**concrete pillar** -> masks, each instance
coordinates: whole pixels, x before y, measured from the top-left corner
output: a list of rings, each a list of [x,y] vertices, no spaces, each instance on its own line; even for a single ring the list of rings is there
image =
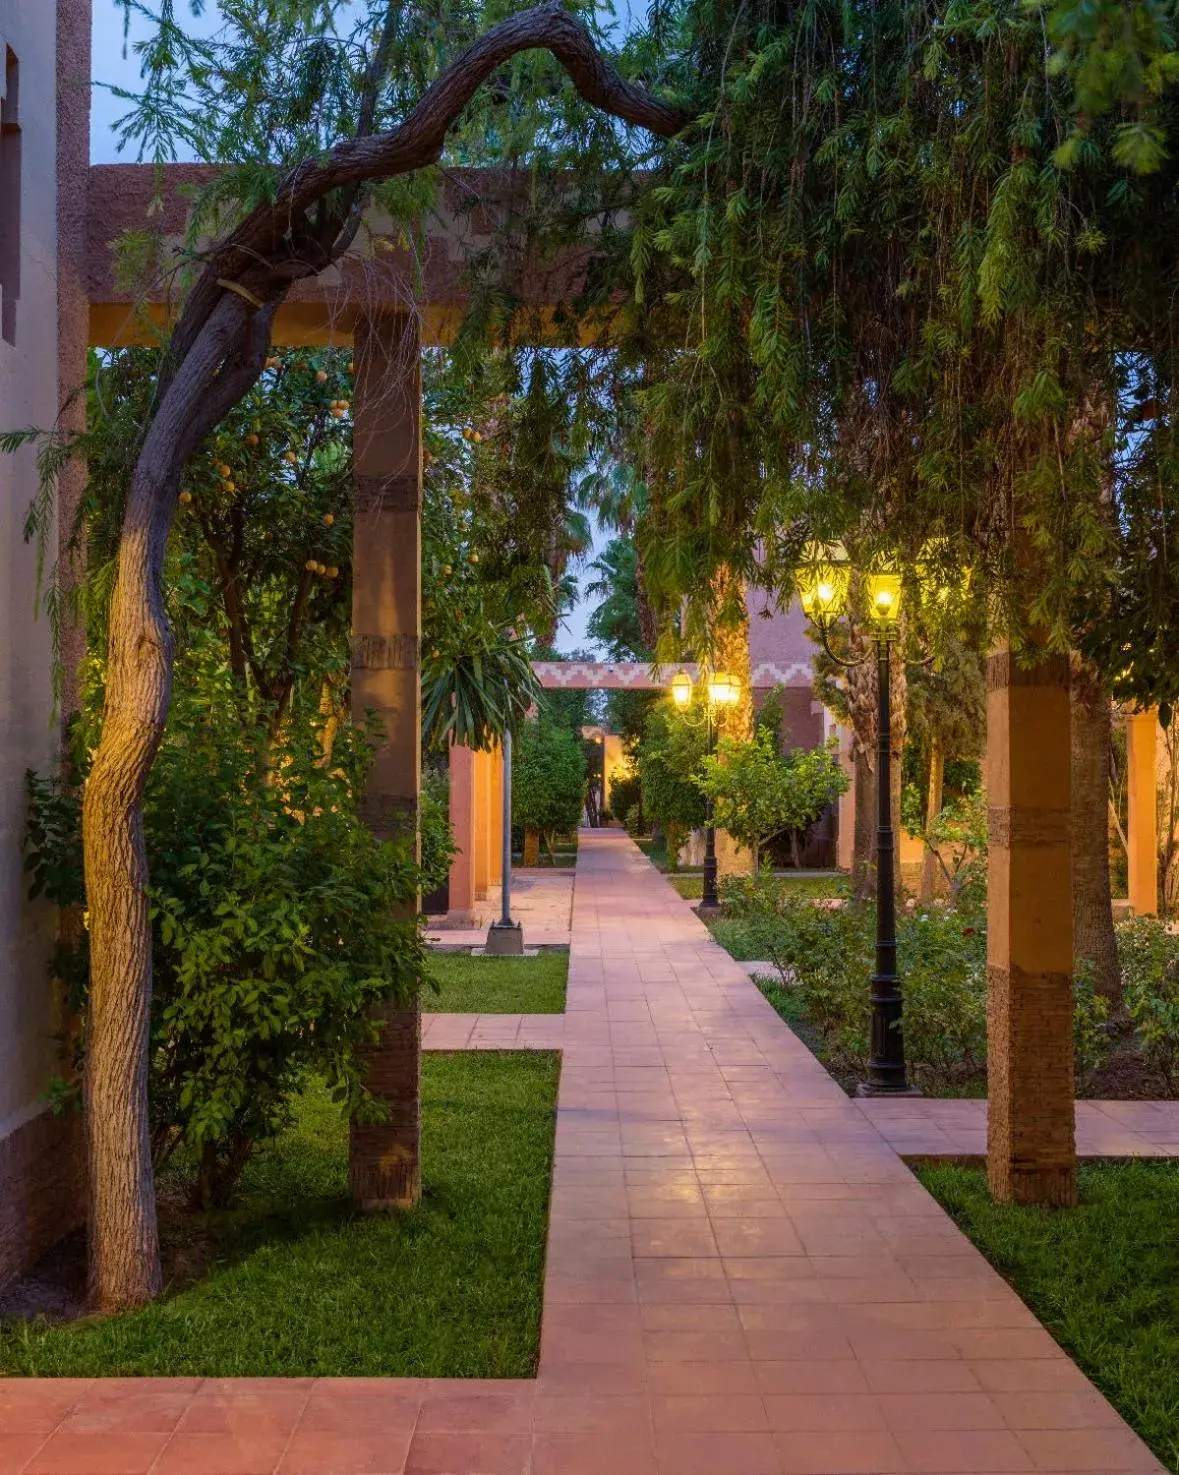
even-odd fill
[[[489,885],[493,888],[501,886],[503,875],[503,804],[504,782],[504,757],[502,747],[497,744],[491,752],[489,837],[490,853]]]
[[[1158,820],[1157,737],[1159,729],[1157,708],[1129,714],[1126,720],[1128,796],[1128,841],[1129,899],[1135,915],[1156,915],[1158,908]]]
[[[492,770],[491,753],[485,750],[479,750],[474,753],[475,765],[475,824],[473,840],[473,858],[475,882],[475,895],[477,900],[487,900],[491,877],[492,831]]]
[[[992,1193],[1001,1201],[1061,1205],[1076,1202],[1073,1045],[1069,667],[1066,657],[1051,657],[1030,668],[1017,664],[1009,649],[1001,648],[988,659],[987,729],[989,793],[988,970],[988,1174]]]
[[[475,875],[473,859],[473,843],[475,828],[475,755],[472,749],[464,745],[452,743],[449,754],[449,818],[457,850],[452,858],[449,875],[448,921],[456,925],[472,926],[475,919]]]
[[[351,687],[354,717],[374,710],[384,725],[362,806],[367,822],[380,837],[417,834],[420,775],[420,689],[421,403],[419,330],[416,318],[403,313],[360,319],[355,334],[354,464],[355,468]],[[351,1125],[350,1176],[353,1199],[365,1211],[389,1210],[415,1204],[420,1196],[420,1002],[416,997],[409,1006],[382,1006],[380,1040],[367,1050],[366,1085],[389,1109],[385,1122]]]

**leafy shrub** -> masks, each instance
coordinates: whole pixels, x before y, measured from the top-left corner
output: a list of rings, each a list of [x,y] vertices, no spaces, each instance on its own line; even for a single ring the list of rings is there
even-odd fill
[[[792,837],[797,864],[797,839],[848,786],[848,780],[832,749],[825,747],[808,750],[796,748],[781,754],[771,729],[759,725],[750,741],[722,740],[715,754],[705,755],[693,782],[713,804],[716,823],[752,852],[755,872],[759,868],[761,851],[773,838],[789,833]]]
[[[875,913],[873,906],[827,906],[787,894],[780,881],[764,873],[758,877],[731,877],[721,887],[728,915],[741,930],[742,946],[748,956],[767,959],[777,970],[784,985],[798,989],[807,1020],[823,1035],[834,1066],[861,1075],[867,1066],[870,1041],[869,977],[874,965]],[[938,907],[900,916],[897,929],[899,966],[902,979],[906,1056],[915,1079],[929,1089],[945,1089],[983,1080],[986,1060],[986,927],[982,915]],[[1077,1075],[1083,1078],[1100,1064],[1108,1047],[1105,1003],[1081,977],[1076,992]]]
[[[637,772],[624,773],[616,771],[612,776],[609,788],[609,808],[612,814],[629,829],[629,818],[634,813],[636,828],[642,825],[642,801],[641,781]]]
[[[362,1118],[380,1111],[364,1086],[358,1050],[377,1035],[370,1011],[379,1002],[412,998],[425,954],[412,907],[421,876],[406,842],[379,842],[359,819],[356,805],[371,748],[362,735],[347,727],[336,736],[330,770],[324,769],[317,737],[267,739],[265,732],[244,730],[214,706],[192,704],[175,712],[145,795],[145,833],[151,880],[154,982],[151,1019],[150,1114],[157,1165],[183,1146],[198,1165],[198,1196],[206,1205],[226,1202],[255,1145],[286,1125],[290,1104],[311,1073],[326,1078],[335,1096]],[[54,781],[33,779],[27,849],[33,892],[62,905],[76,904],[83,896],[77,796]],[[85,932],[68,959],[77,1009],[83,1009],[88,982]]]
[[[1119,927],[1118,945],[1125,1006],[1138,1034],[1143,1054],[1164,1080],[1170,1093],[1179,1085],[1179,937],[1169,932],[1165,924],[1153,916],[1130,919]]]
[[[449,818],[449,783],[447,775],[434,769],[424,769],[420,800],[419,823],[422,893],[429,893],[445,885],[448,881],[451,861],[457,850]]]
[[[1096,991],[1093,980],[1095,970],[1090,960],[1080,960],[1074,976],[1074,1054],[1077,1083],[1083,1083],[1107,1061],[1112,1045],[1108,1028],[1110,1007],[1108,998]]]
[[[702,727],[694,726],[670,710],[664,702],[650,709],[636,755],[644,815],[668,829],[668,862],[674,870],[678,851],[678,837],[683,831],[699,827],[704,823],[706,811],[704,797],[692,780],[706,752],[708,739]]]
[[[567,728],[546,718],[523,723],[513,743],[512,776],[512,823],[525,831],[525,851],[528,864],[528,832],[545,834],[551,855],[554,835],[577,829],[585,802],[586,762],[580,738]]]

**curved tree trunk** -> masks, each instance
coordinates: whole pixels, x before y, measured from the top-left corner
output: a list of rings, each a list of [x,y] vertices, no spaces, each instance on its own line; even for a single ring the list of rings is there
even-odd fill
[[[358,100],[357,133],[279,178],[273,201],[254,209],[205,260],[205,269],[189,296],[164,353],[153,416],[130,481],[111,614],[103,730],[83,800],[83,844],[91,939],[91,971],[85,1088],[90,1214],[90,1295],[96,1307],[108,1311],[140,1304],[158,1293],[161,1281],[147,1098],[152,962],[141,796],[163,734],[170,695],[173,651],[163,601],[163,561],[183,467],[200,442],[246,394],[262,372],[275,310],[294,282],[320,273],[348,249],[358,229],[369,183],[437,162],[450,126],[487,76],[520,51],[542,47],[558,58],[585,100],[637,125],[670,137],[685,121],[676,109],[617,76],[598,53],[585,26],[551,2],[506,18],[458,55],[397,128],[373,135],[371,124],[387,58],[380,46]],[[335,206],[316,209],[330,195]]]
[[[1075,964],[1087,963],[1092,969],[1095,990],[1115,1003],[1122,998],[1116,932],[1113,921],[1109,860],[1109,794],[1112,717],[1109,696],[1092,668],[1074,657],[1070,694],[1072,857],[1073,938]]]

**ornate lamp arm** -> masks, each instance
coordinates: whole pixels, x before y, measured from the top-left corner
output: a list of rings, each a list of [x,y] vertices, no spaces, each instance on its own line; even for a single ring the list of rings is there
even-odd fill
[[[870,657],[866,655],[857,660],[847,660],[837,655],[830,646],[828,635],[830,624],[827,620],[811,620],[818,630],[823,648],[831,660],[844,669],[853,669],[863,664]]]

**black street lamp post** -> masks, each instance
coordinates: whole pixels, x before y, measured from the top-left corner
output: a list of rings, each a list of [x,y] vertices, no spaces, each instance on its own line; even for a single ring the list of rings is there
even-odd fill
[[[889,569],[867,574],[869,617],[874,628],[878,694],[876,787],[877,791],[877,838],[875,967],[870,979],[870,1050],[867,1081],[859,1086],[859,1095],[921,1094],[907,1082],[903,1032],[903,998],[897,961],[894,836],[891,796],[891,649],[900,612],[901,578]],[[847,599],[852,569],[842,545],[808,545],[807,560],[796,576],[803,612],[811,619],[830,658],[845,669],[861,663],[842,659],[830,647],[829,634]]]
[[[732,706],[740,699],[740,685],[737,678],[727,673],[712,673],[706,680],[704,706],[709,755],[715,752],[717,731],[715,714],[717,706]],[[707,796],[705,816],[705,847],[701,910],[719,908],[717,877],[716,835],[713,800]],[[685,713],[692,700],[693,684],[690,676],[682,671],[674,677],[671,684],[672,697],[677,707]]]

